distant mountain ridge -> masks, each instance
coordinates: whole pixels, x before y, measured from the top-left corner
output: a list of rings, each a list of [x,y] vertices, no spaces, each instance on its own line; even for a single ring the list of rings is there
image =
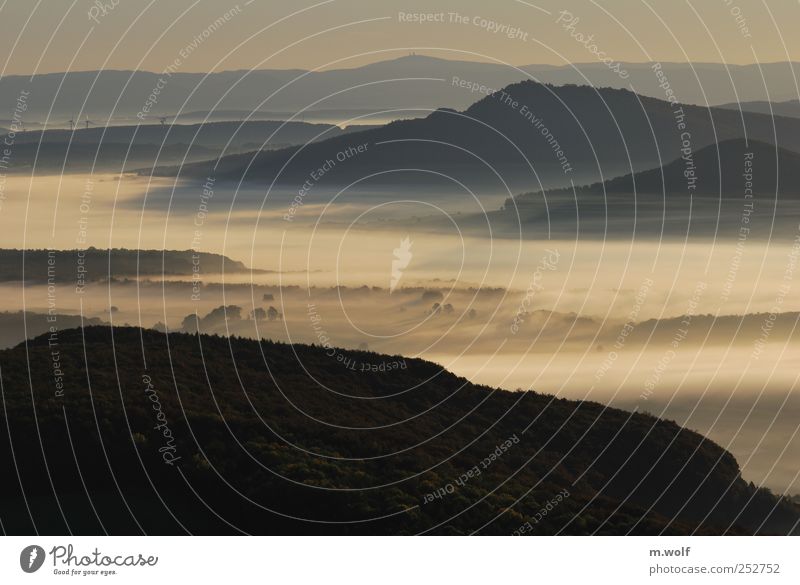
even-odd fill
[[[788,117],[800,117],[800,98],[781,102],[759,101],[744,102],[724,104],[719,107],[734,110],[739,110],[773,116]]]
[[[162,89],[149,117],[154,123],[158,116],[171,116],[181,111],[226,109],[247,111],[262,110],[297,112],[307,106],[322,109],[348,109],[435,108],[445,106],[464,109],[476,96],[452,84],[454,76],[497,89],[527,78],[550,84],[591,84],[598,87],[633,88],[642,95],[661,97],[662,91],[649,63],[622,63],[631,76],[623,80],[601,63],[511,66],[497,63],[475,62],[421,55],[407,55],[349,69],[346,62],[324,71],[284,70],[225,71],[206,74],[174,72]],[[104,70],[45,74],[4,76],[0,81],[0,101],[13,104],[22,90],[31,90],[27,115],[30,119],[50,116],[50,120],[62,123],[71,118],[120,116],[130,118],[140,112],[162,76],[158,72]],[[798,98],[793,79],[800,76],[800,66],[796,63],[782,63],[743,65],[663,63],[663,67],[682,102],[706,105],[769,99],[779,101]]]
[[[686,105],[640,96],[628,90],[567,85],[557,87],[526,81],[509,86],[477,101],[463,112],[443,107],[422,119],[397,121],[382,127],[297,148],[227,157],[217,161],[157,170],[157,174],[204,177],[213,171],[221,178],[254,180],[302,185],[312,171],[355,146],[363,145],[364,152],[342,161],[325,173],[321,183],[343,185],[372,174],[385,181],[419,181],[422,175],[498,182],[495,170],[514,187],[532,188],[541,178],[581,184],[648,169],[678,157],[685,150],[695,151],[714,143],[746,136],[751,140],[773,143],[800,152],[800,119],[784,118],[778,122],[765,115]]]

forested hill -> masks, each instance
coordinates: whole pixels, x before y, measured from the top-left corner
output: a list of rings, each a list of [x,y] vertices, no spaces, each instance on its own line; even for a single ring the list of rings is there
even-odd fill
[[[604,182],[577,188],[578,194],[655,194],[675,197],[681,194],[709,195],[743,201],[745,194],[769,201],[778,197],[796,199],[800,194],[800,154],[762,142],[735,139],[708,146],[671,161],[662,167],[614,178]],[[517,203],[524,202],[526,195],[517,198]],[[571,194],[571,189],[563,192]]]
[[[483,97],[463,111],[443,107],[422,118],[396,121],[386,125],[301,146],[276,150],[225,156],[218,160],[159,167],[154,174],[202,179],[211,175],[222,179],[263,181],[294,185],[307,179],[311,170],[317,169],[326,161],[336,161],[324,175],[325,185],[346,185],[371,173],[380,173],[384,182],[417,184],[437,172],[472,180],[492,180],[494,168],[506,178],[523,178],[526,187],[538,186],[538,175],[559,179],[568,186],[567,176],[580,183],[649,170],[680,157],[684,150],[698,151],[705,147],[730,140],[756,141],[800,153],[800,120],[796,118],[776,118],[754,113],[680,104],[639,95],[627,90],[573,85],[555,86],[525,80]],[[417,174],[408,172],[386,179],[382,174],[393,173],[399,169],[425,171]],[[737,160],[736,178],[743,164]]]
[[[3,401],[0,435],[0,513],[6,533],[88,534],[279,533],[380,534],[434,533],[529,534],[722,533],[789,533],[800,518],[797,506],[742,481],[734,456],[699,435],[653,417],[531,392],[510,392],[474,385],[427,361],[371,353],[206,336],[98,326],[64,331],[0,352]]]
[[[241,262],[219,254],[186,250],[140,250],[119,248],[105,249],[91,247],[84,249],[62,250],[32,249],[0,249],[0,282],[28,281],[34,284],[56,279],[60,283],[67,281],[92,281],[123,277],[180,275],[189,277],[194,273],[224,273],[263,272],[249,269]]]

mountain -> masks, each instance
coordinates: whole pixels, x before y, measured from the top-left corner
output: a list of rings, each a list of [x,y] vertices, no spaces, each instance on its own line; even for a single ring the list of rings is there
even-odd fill
[[[469,93],[450,85],[451,76],[477,80],[497,88],[525,77],[517,70],[492,64],[438,59],[420,56],[409,56],[353,68],[345,68],[323,71],[287,70],[240,70],[205,74],[176,72],[168,76],[153,72],[112,70],[60,73],[31,76],[4,76],[0,81],[0,99],[13,104],[22,91],[29,91],[27,115],[32,119],[50,117],[51,122],[87,116],[98,119],[141,116],[139,120],[157,122],[159,116],[173,116],[182,112],[232,110],[296,113],[307,107],[314,109],[365,109],[374,111],[395,108],[432,108],[448,103],[448,97],[460,98],[465,106],[471,97]],[[150,98],[157,86],[160,91],[155,101]]]
[[[553,237],[576,237],[624,239],[696,238],[744,239],[770,241],[785,237],[792,239],[796,233],[800,192],[800,153],[763,142],[740,139],[727,140],[697,149],[678,158],[674,155],[661,166],[575,187],[530,191],[507,199],[499,211],[489,213],[495,233],[523,233],[525,237],[536,237],[544,229]],[[474,214],[461,224],[463,229],[477,229],[486,218]]]
[[[721,108],[751,112],[774,116],[800,118],[800,103],[797,98],[789,101],[781,102],[758,101],[722,104]]]
[[[0,141],[10,140],[14,147],[11,151],[9,170],[14,171],[28,171],[35,165],[38,171],[53,170],[71,172],[93,170],[97,171],[106,170],[118,172],[152,166],[156,162],[163,164],[208,160],[226,153],[283,147],[300,144],[362,130],[371,126],[351,126],[343,129],[331,124],[312,124],[301,122],[272,121],[228,122],[208,122],[201,124],[159,124],[78,128],[74,130],[57,129],[17,132],[12,136],[0,136]]]
[[[0,349],[6,349],[17,345],[25,340],[45,334],[49,332],[54,323],[60,328],[71,328],[83,326],[102,325],[106,324],[102,319],[93,317],[55,313],[50,314],[27,311],[1,311],[0,316]]]
[[[295,185],[311,184],[345,185],[372,175],[368,181],[390,183],[437,181],[442,184],[452,180],[495,184],[499,188],[509,187],[527,189],[541,181],[544,187],[589,183],[658,166],[665,160],[673,160],[685,150],[694,151],[719,141],[743,137],[778,144],[784,148],[800,151],[800,120],[790,118],[775,120],[764,115],[678,104],[640,96],[628,90],[569,85],[556,87],[525,80],[481,99],[462,112],[443,107],[423,119],[397,121],[387,125],[301,147],[225,157],[221,160],[156,170],[158,174],[205,178],[215,170],[217,177],[235,180],[244,179]]]
[[[735,139],[704,147],[693,153],[692,161],[697,179],[694,183],[693,195],[720,195],[725,198],[743,199],[746,185],[753,196],[768,198],[775,195],[789,195],[800,199],[800,154],[762,142]],[[631,194],[635,192],[639,194],[688,193],[687,170],[687,161],[680,157],[662,167],[611,179],[605,182],[579,188],[580,193]],[[746,181],[745,173],[751,178]]]
[[[210,148],[251,148],[283,146],[290,144],[299,144],[365,129],[361,126],[353,126],[343,129],[331,124],[314,124],[302,122],[263,121],[241,121],[211,122],[192,124],[138,125],[79,128],[72,130],[57,129],[32,131],[14,134],[15,144],[42,143],[100,144],[115,143],[130,145],[163,145],[192,144]]]
[[[90,247],[84,250],[0,249],[0,282],[46,283],[51,281],[60,283],[77,281],[86,282],[123,277],[176,275],[189,276],[194,274],[252,272],[243,263],[218,254],[204,252],[163,250],[101,249]],[[262,271],[252,270],[257,273]]]
[[[180,144],[168,145],[163,147],[157,144],[137,144],[132,146],[124,143],[104,142],[100,144],[57,142],[46,142],[42,144],[28,143],[20,144],[13,149],[8,169],[8,173],[46,174],[91,173],[118,173],[138,171],[151,168],[156,164],[177,164],[183,161],[196,162],[210,159],[220,155],[221,150],[208,148],[197,145]]]
[[[468,534],[556,533],[587,534],[789,533],[796,530],[800,507],[744,482],[734,457],[702,436],[646,414],[631,414],[588,402],[575,402],[533,392],[510,392],[474,385],[426,361],[359,351],[336,350],[344,359],[333,358],[326,348],[230,338],[101,326],[61,331],[1,352],[4,430],[0,433],[0,466],[7,481],[0,483],[0,513],[6,534],[141,534],[286,534]]]
[[[663,80],[655,74],[655,67],[660,68],[677,97],[683,103],[712,106],[740,101],[754,101],[765,100],[780,101],[797,99],[797,87],[795,81],[800,73],[800,63],[792,62],[759,63],[739,65],[719,63],[685,62],[629,63],[622,62],[621,66],[629,75],[624,79],[603,63],[573,64],[542,72],[537,80],[554,84],[590,84],[596,87],[631,88],[641,95],[659,98],[664,96]]]
[[[253,121],[264,120],[284,120],[291,118],[308,123],[334,123],[347,129],[356,126],[364,128],[371,126],[387,123],[392,120],[421,117],[427,114],[428,110],[422,111],[413,108],[405,110],[401,109],[393,109],[385,113],[371,108],[340,108],[334,109],[316,108],[297,113],[293,112],[265,110],[203,110],[188,112],[182,112],[178,118],[181,124],[188,124],[194,122],[201,123],[213,121],[249,120]]]
[[[68,119],[134,118],[141,112],[145,120],[156,122],[159,116],[172,116],[179,112],[224,110],[296,112],[306,107],[317,109],[372,110],[419,108],[430,110],[443,106],[464,109],[477,95],[453,83],[453,77],[497,89],[524,79],[554,84],[591,84],[598,87],[633,88],[642,95],[663,97],[660,82],[649,63],[621,63],[629,75],[625,80],[601,63],[571,64],[560,66],[534,64],[515,67],[499,64],[446,59],[421,55],[409,55],[353,68],[341,68],[322,71],[290,70],[246,70],[209,73],[174,73],[170,75],[155,72],[111,70],[4,76],[0,80],[0,101],[13,105],[24,90],[29,92],[25,122],[48,121],[65,124]],[[796,99],[795,79],[800,71],[797,63],[774,63],[747,65],[731,65],[704,63],[662,63],[662,67],[681,102],[706,105],[743,101]],[[154,103],[150,97],[156,87],[160,91]]]

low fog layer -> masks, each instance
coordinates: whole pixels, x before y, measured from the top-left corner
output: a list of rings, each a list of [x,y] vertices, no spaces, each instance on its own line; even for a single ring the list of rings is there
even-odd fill
[[[178,184],[163,180],[102,175],[7,177],[0,226],[0,247],[69,250],[86,247],[194,250],[221,254],[265,272],[215,273],[205,266],[191,276],[167,276],[165,280],[99,280],[79,289],[75,259],[57,259],[53,287],[28,275],[24,289],[17,283],[0,284],[7,346],[24,338],[20,311],[30,311],[29,332],[74,327],[80,318],[177,331],[195,331],[329,346],[332,366],[353,368],[390,367],[376,354],[375,363],[353,363],[346,350],[360,348],[397,356],[422,356],[475,381],[501,387],[529,389],[653,412],[701,431],[730,448],[744,466],[745,478],[791,494],[798,491],[792,470],[800,455],[794,443],[793,402],[798,302],[792,286],[800,250],[792,202],[757,200],[741,238],[743,202],[735,197],[724,201],[718,230],[719,201],[668,199],[666,222],[662,200],[650,198],[631,206],[627,198],[571,201],[568,195],[529,206],[524,234],[498,210],[512,193],[417,192],[368,189],[344,193],[329,207],[330,194],[311,190],[290,220],[284,219],[296,194],[252,187],[239,191],[222,184]],[[592,236],[576,239],[576,225]],[[686,234],[686,226],[708,226]],[[781,412],[773,424],[769,413]]]
[[[796,380],[798,337],[796,312],[712,316],[702,309],[706,289],[700,284],[689,290],[684,313],[660,319],[646,318],[660,298],[654,281],[635,290],[618,291],[628,313],[611,316],[555,312],[540,306],[539,286],[545,289],[545,272],[554,273],[544,262],[531,290],[437,286],[361,287],[319,287],[122,280],[90,284],[80,296],[69,286],[29,286],[25,292],[25,307],[40,314],[28,317],[28,323],[44,323],[50,302],[58,313],[47,323],[60,329],[75,326],[82,309],[83,319],[137,325],[172,331],[196,331],[319,345],[328,349],[332,367],[370,369],[401,367],[402,357],[422,356],[477,382],[513,389],[532,389],[560,396],[597,401],[670,418],[729,447],[743,464],[745,478],[791,494],[797,491],[793,463],[800,454],[800,445],[795,441],[796,417],[792,416],[800,407],[792,397]],[[9,310],[18,310],[22,304],[21,290],[0,286]],[[348,348],[376,351],[373,362],[353,358]],[[20,326],[20,314],[3,318]],[[397,356],[388,362],[378,354]]]

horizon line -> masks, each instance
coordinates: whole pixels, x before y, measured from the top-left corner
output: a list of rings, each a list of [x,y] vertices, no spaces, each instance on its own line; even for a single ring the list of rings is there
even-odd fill
[[[315,73],[328,73],[338,71],[350,71],[385,63],[390,63],[398,60],[415,58],[481,65],[493,65],[515,69],[522,69],[536,67],[544,67],[556,69],[563,69],[573,67],[600,67],[603,63],[591,62],[574,62],[562,64],[540,63],[530,63],[518,65],[508,64],[490,60],[475,60],[451,59],[424,54],[410,54],[387,59],[382,59],[350,67],[336,67],[317,69],[310,69],[299,67],[273,68],[245,68],[223,69],[216,71],[193,71],[177,72],[172,75],[214,75],[247,71],[254,72],[269,71]],[[707,61],[671,61],[653,60],[651,61],[620,61],[620,65],[631,66],[647,66],[653,63],[660,63],[664,65],[742,67],[781,65],[800,65],[800,61],[786,60],[778,61],[738,63]],[[0,76],[0,81],[7,78],[22,77],[30,78],[51,75],[58,75],[105,72],[126,73],[147,73],[160,76],[163,72],[145,69],[115,68],[98,69],[56,70],[39,73],[14,73]]]

